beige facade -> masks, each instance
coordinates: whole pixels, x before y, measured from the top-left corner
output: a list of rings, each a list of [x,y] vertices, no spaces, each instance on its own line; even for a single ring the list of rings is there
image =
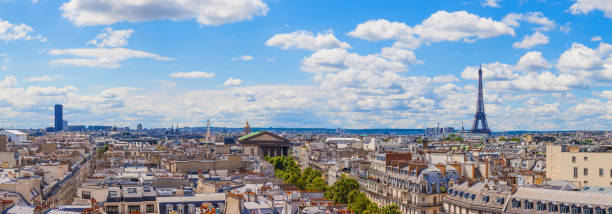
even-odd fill
[[[240,155],[225,155],[219,160],[203,160],[181,161],[176,161],[170,162],[169,167],[170,172],[195,172],[202,171],[204,172],[210,170],[233,170],[242,168],[242,159]]]
[[[612,156],[612,152],[587,152],[579,146],[559,145],[548,144],[546,147],[546,178],[552,180],[566,180],[570,181],[576,185],[583,186],[612,186]]]

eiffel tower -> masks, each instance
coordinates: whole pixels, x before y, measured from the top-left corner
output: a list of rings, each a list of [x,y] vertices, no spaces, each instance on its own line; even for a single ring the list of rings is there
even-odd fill
[[[473,133],[487,134],[489,135],[491,134],[491,130],[489,129],[484,108],[483,90],[482,79],[482,71],[481,66],[478,71],[479,79],[478,95],[477,100],[477,105],[476,112],[474,118],[473,125],[471,131]],[[481,126],[481,128],[478,128],[478,127],[479,122]]]

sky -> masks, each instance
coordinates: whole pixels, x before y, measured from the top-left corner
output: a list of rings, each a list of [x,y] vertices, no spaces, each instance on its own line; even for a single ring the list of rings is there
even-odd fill
[[[423,128],[437,125],[471,129],[476,106],[478,67],[483,69],[485,110],[490,128],[494,131],[529,130],[612,130],[612,0],[474,0],[454,1],[442,0],[420,1],[251,0],[0,0],[0,128],[42,128],[53,126],[53,104],[64,104],[64,118],[71,125],[111,125],[135,127],[140,122],[145,127],[204,126],[209,118],[212,126],[241,127],[247,120],[254,127],[379,128]]]

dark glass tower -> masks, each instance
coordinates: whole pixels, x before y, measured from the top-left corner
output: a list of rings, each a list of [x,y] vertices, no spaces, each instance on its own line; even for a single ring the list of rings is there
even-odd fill
[[[63,126],[63,106],[60,104],[56,104],[55,107],[55,131],[62,131],[64,127]]]

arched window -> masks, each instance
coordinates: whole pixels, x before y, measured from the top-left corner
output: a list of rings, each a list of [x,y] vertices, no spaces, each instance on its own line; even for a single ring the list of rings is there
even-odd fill
[[[584,206],[583,209],[584,214],[595,214],[593,213],[593,209],[592,207]]]
[[[521,206],[521,202],[515,199],[513,199],[512,202],[512,208],[520,208]]]
[[[581,207],[574,205],[572,205],[571,208],[571,214],[581,214]]]
[[[524,205],[524,209],[530,210],[534,208],[533,206],[533,202],[528,202],[530,201],[526,200],[524,202],[525,207]]]

